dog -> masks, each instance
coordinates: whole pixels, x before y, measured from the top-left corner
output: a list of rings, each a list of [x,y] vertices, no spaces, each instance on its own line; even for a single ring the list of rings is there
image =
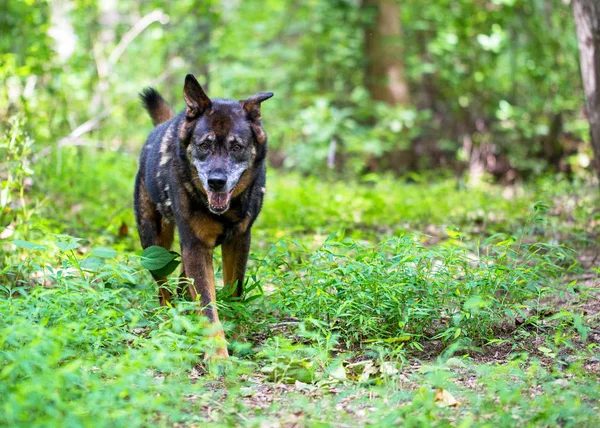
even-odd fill
[[[201,305],[200,310],[215,327],[218,346],[211,358],[228,356],[223,330],[217,313],[213,264],[213,250],[221,244],[224,284],[233,296],[241,297],[251,240],[251,229],[262,207],[265,190],[266,170],[267,135],[261,123],[261,103],[274,95],[270,92],[261,92],[245,100],[210,99],[192,74],[187,74],[182,94],[187,107],[177,116],[154,88],[146,88],[139,95],[155,126],[142,148],[134,193],[135,216],[142,247],[159,246],[169,250],[173,243],[175,226],[179,234],[183,267],[182,276],[189,278],[188,292],[191,299]],[[159,287],[159,301],[162,306],[171,305],[172,293],[166,286],[167,278],[153,275]]]

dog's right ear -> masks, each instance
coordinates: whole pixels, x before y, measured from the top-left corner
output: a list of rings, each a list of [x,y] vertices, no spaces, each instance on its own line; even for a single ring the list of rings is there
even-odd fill
[[[184,97],[186,104],[186,119],[191,120],[196,119],[212,106],[212,102],[206,94],[196,79],[192,74],[188,74],[185,79],[184,90]]]

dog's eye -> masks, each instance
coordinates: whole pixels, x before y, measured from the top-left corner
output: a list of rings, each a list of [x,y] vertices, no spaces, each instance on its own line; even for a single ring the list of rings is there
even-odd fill
[[[208,151],[210,148],[210,147],[207,143],[203,143],[199,145],[200,150],[204,151]]]
[[[232,149],[235,152],[237,152],[243,149],[243,146],[239,144],[235,144]]]

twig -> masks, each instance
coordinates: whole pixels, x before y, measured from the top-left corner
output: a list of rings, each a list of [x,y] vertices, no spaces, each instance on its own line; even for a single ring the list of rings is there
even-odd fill
[[[109,56],[109,65],[114,66],[132,41],[151,24],[158,21],[164,26],[170,18],[160,10],[155,10],[142,18],[123,36],[118,44]]]
[[[101,121],[108,116],[109,116],[113,109],[111,108],[103,111],[95,117],[89,120],[78,126],[69,134],[58,141],[59,146],[64,145],[70,140],[77,139],[83,135],[95,129],[99,126]]]
[[[116,107],[107,108],[95,117],[76,127],[72,132],[58,140],[58,146],[75,145],[85,146],[87,144],[71,144],[71,141],[79,139],[83,135],[96,129],[100,126],[101,121],[110,115]],[[167,71],[159,76],[157,79],[153,79],[150,83],[151,87],[163,81],[171,75],[171,71]],[[129,101],[137,97],[137,94],[125,98],[125,101]]]
[[[301,322],[297,321],[285,321],[287,322],[283,322],[271,324],[269,326],[271,329],[288,326],[293,325],[297,325]]]
[[[99,55],[95,55],[98,69],[98,73],[101,80],[110,73],[111,68],[116,64],[127,48],[137,36],[138,36],[151,24],[158,21],[163,25],[167,23],[170,18],[160,10],[156,10],[142,17],[121,39],[109,56],[108,64],[104,62]],[[77,127],[68,135],[58,140],[58,145],[68,145],[71,140],[76,139],[100,126],[101,121],[110,115],[115,107],[108,107],[97,115]],[[158,81],[162,80],[170,74],[167,72],[159,77]]]

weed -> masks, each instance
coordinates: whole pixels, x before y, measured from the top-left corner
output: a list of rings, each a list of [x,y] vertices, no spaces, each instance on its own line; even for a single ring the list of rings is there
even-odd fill
[[[290,243],[280,243],[278,252],[272,255],[272,269],[264,272],[277,290],[273,297],[274,304],[280,311],[301,318],[317,319],[324,323],[323,331],[336,331],[349,348],[380,341],[394,348],[422,349],[422,340],[439,339],[448,342],[465,338],[479,342],[493,338],[495,331],[525,312],[525,307],[535,315],[537,302],[542,297],[555,292],[554,282],[571,270],[572,251],[562,247],[537,243],[527,244],[509,237],[494,236],[474,249],[464,242],[428,247],[422,246],[418,234],[386,239],[377,245],[365,244],[356,241],[331,239],[313,253],[301,245],[290,248]]]

